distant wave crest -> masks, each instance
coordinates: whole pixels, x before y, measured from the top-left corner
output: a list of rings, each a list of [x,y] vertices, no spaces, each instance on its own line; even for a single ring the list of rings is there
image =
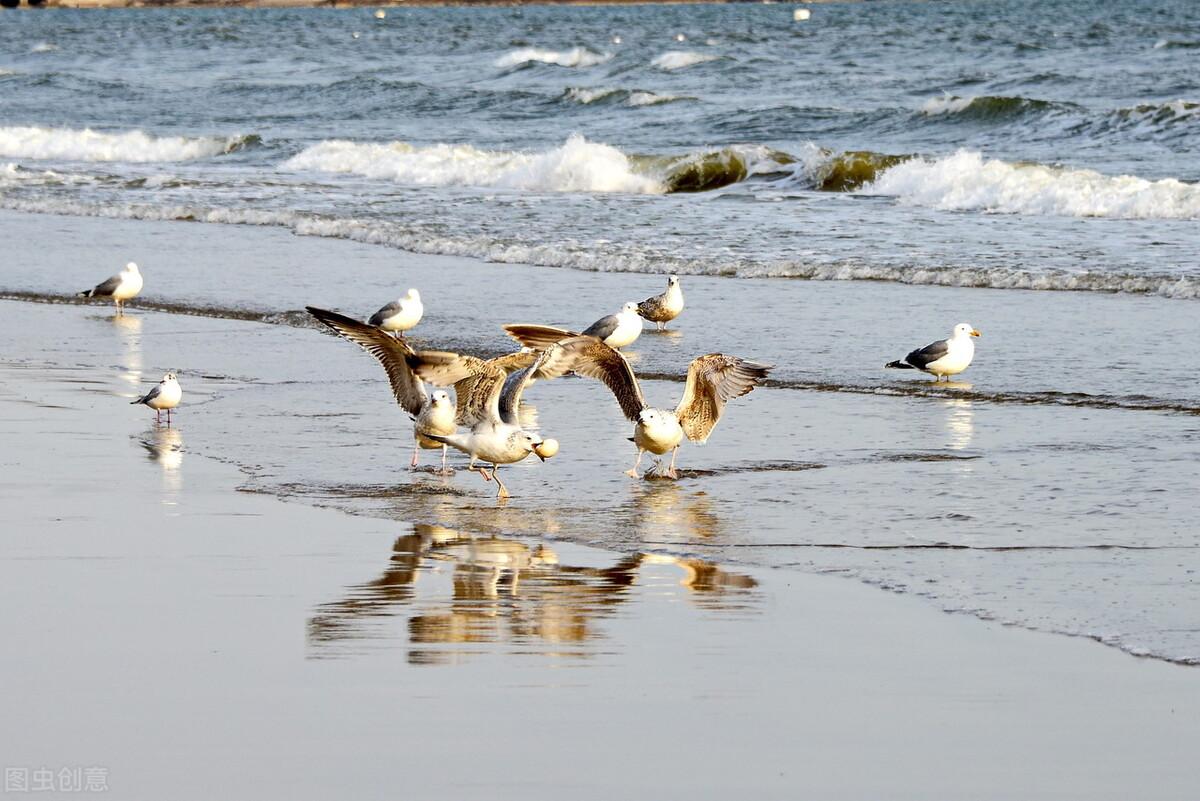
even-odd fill
[[[101,162],[175,162],[208,158],[233,152],[258,140],[252,136],[186,138],[182,137],[155,137],[138,130],[116,133],[106,133],[86,129],[80,130],[20,126],[16,127],[0,127],[0,157],[46,160]]]
[[[701,53],[693,51],[668,51],[656,57],[651,61],[651,65],[666,71],[675,71],[718,59],[718,55]]]
[[[494,65],[501,69],[510,69],[538,63],[571,68],[585,68],[604,63],[612,58],[612,53],[598,53],[582,47],[576,47],[562,51],[530,47],[526,47],[506,53],[495,61]]]

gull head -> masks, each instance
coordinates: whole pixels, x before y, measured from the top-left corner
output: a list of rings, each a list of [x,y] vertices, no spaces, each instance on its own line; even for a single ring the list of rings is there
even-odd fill
[[[548,438],[543,440],[535,446],[533,452],[543,461],[553,457],[559,452],[559,444],[557,440],[553,438]]]
[[[537,451],[543,440],[538,436],[525,432],[521,432],[520,436],[524,447],[527,453],[533,453],[543,460],[545,459]]]
[[[969,336],[973,337],[977,337],[981,336],[980,332],[972,327],[969,323],[961,323],[956,325],[953,332],[954,337],[960,338]]]
[[[436,407],[439,407],[450,404],[450,396],[446,391],[438,390],[431,394],[431,404]]]
[[[406,297],[410,300],[415,301],[420,301],[420,296],[418,290],[414,288],[410,288],[407,293]]]
[[[671,275],[668,279],[668,287],[674,287],[679,285],[679,277],[676,275]]]
[[[139,271],[137,264],[131,261],[125,265],[125,271],[131,273],[137,274]]]
[[[168,372],[163,376],[162,383],[172,382],[177,380],[177,375],[173,372]]]
[[[623,305],[620,313],[629,314],[637,314],[638,304],[634,302],[628,302]]]

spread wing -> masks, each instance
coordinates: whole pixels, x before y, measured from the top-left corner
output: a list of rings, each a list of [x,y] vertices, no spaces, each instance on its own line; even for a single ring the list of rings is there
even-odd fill
[[[947,355],[949,351],[949,345],[948,340],[939,340],[920,349],[910,352],[905,358],[906,362],[919,369],[924,369],[931,363]]]
[[[601,340],[608,338],[617,328],[620,324],[620,320],[617,315],[608,315],[596,321],[583,331],[584,335],[593,336]]]
[[[410,367],[407,360],[413,351],[405,341],[375,327],[338,313],[308,306],[307,311],[342,337],[357,344],[376,358],[384,368],[388,376],[395,399],[402,408],[411,415],[418,415],[427,402],[427,395],[423,384]]]
[[[381,326],[386,319],[394,316],[402,311],[401,303],[397,300],[391,302],[378,310],[369,318],[368,323],[373,326]]]
[[[409,357],[410,365],[420,377],[432,384],[440,386],[454,385],[457,403],[456,418],[459,425],[471,427],[484,419],[507,420],[502,411],[501,398],[510,374],[527,369],[537,362],[541,354],[532,351],[509,354],[486,361],[472,356],[440,351],[421,351]],[[519,390],[516,397],[519,403]]]
[[[578,363],[586,349],[597,341],[593,337],[575,336],[553,344],[541,352],[531,354],[534,358],[526,368],[510,375],[504,383],[499,399],[498,411],[502,420],[508,424],[519,425],[518,414],[522,392],[537,380],[548,380],[559,377],[577,368]]]
[[[537,350],[544,350],[560,340],[576,336],[576,333],[568,330],[549,326],[526,324],[512,324],[504,326],[504,330],[515,340],[525,347]]]
[[[641,413],[647,406],[639,384],[626,358],[620,353],[595,337],[579,337],[581,344],[574,346],[577,350],[573,368],[577,375],[598,380],[605,384],[614,395],[624,415],[633,422],[637,422]]]
[[[696,358],[690,365],[684,395],[676,409],[676,414],[687,437],[691,440],[703,443],[708,438],[721,416],[725,404],[728,400],[747,394],[765,378],[772,366],[747,361],[738,357],[714,353]]]
[[[111,277],[99,284],[91,290],[91,297],[111,296],[122,285],[122,276],[119,274]]]

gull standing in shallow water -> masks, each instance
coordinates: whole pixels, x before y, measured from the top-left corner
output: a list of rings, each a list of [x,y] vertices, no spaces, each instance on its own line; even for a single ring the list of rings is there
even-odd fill
[[[135,262],[129,262],[121,272],[109,278],[91,289],[79,293],[80,297],[99,298],[107,298],[111,297],[114,301],[118,314],[123,315],[123,303],[139,294],[143,286],[143,279]]]
[[[624,304],[620,312],[603,317],[592,324],[580,334],[572,331],[550,326],[525,324],[519,325],[529,341],[521,343],[536,349],[543,349],[561,340],[582,335],[596,338],[612,348],[619,348],[631,344],[639,337],[643,327],[642,319],[639,315],[637,303],[629,302]]]
[[[672,275],[668,279],[667,289],[662,293],[647,299],[637,304],[637,312],[643,318],[657,324],[658,330],[666,330],[666,324],[677,317],[684,309],[684,299],[678,276]]]
[[[647,404],[631,367],[623,355],[594,338],[578,337],[591,342],[581,348],[572,368],[576,374],[602,381],[613,393],[622,411],[629,420],[636,423],[632,440],[637,448],[637,460],[627,474],[635,478],[645,450],[660,456],[671,451],[671,462],[665,473],[669,478],[678,478],[675,463],[678,449],[684,437],[699,443],[705,443],[718,421],[728,400],[747,394],[765,378],[772,367],[725,354],[713,353],[698,357],[690,363],[683,397],[674,410],[650,408]],[[535,346],[525,340],[528,326],[510,325],[503,327],[511,336],[529,347]]]
[[[307,311],[342,337],[358,345],[371,354],[381,363],[387,373],[395,399],[414,421],[414,449],[410,467],[417,468],[420,449],[442,449],[442,475],[448,474],[446,443],[429,438],[433,436],[453,434],[457,431],[455,406],[446,392],[437,391],[429,395],[422,382],[413,372],[407,360],[415,353],[406,342],[373,325],[365,324],[341,314],[309,306]]]
[[[394,334],[401,333],[415,327],[423,315],[423,306],[418,291],[414,288],[410,288],[406,295],[392,302],[381,308],[368,319],[369,325],[376,326]]]
[[[917,369],[934,375],[936,381],[958,374],[965,370],[972,361],[974,353],[974,343],[972,338],[982,335],[968,323],[960,323],[954,327],[951,338],[934,342],[924,347],[909,353],[904,359],[891,362],[885,365],[886,368],[901,369]]]
[[[539,352],[523,352],[488,361],[448,352],[422,351],[408,360],[419,377],[436,385],[455,384],[459,396],[460,422],[470,427],[469,433],[434,437],[472,457],[468,469],[477,470],[486,482],[495,479],[498,486],[497,497],[509,497],[508,490],[498,477],[498,466],[520,462],[532,453],[543,461],[558,453],[558,441],[524,431],[520,424],[518,413],[522,392],[535,381],[556,378],[576,368],[582,352],[597,341],[592,337],[573,337],[552,345]],[[519,359],[529,361],[528,366],[510,374],[498,363],[514,364]],[[491,473],[474,465],[477,460],[493,464]]]
[[[171,411],[179,405],[182,397],[182,391],[176,376],[173,372],[167,372],[160,382],[146,394],[131,401],[131,405],[143,404],[156,411],[156,423],[161,422],[161,414],[162,410],[167,410],[167,424],[170,425],[171,419]]]

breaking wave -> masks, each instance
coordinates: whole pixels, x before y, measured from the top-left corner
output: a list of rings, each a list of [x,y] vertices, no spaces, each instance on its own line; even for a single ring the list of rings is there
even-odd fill
[[[628,157],[616,148],[586,140],[575,134],[561,147],[537,153],[483,150],[469,145],[440,144],[420,147],[401,142],[385,144],[363,144],[344,141],[325,141],[309,148],[282,164],[284,169],[354,174],[412,185],[493,187],[530,191],[568,192],[619,192],[656,195],[668,190],[662,183],[649,176],[636,173]]]
[[[1130,175],[1109,176],[1090,170],[1062,168],[985,159],[979,152],[961,150],[952,155],[935,159],[908,159],[887,169],[860,191],[868,194],[893,196],[902,202],[946,210],[974,210],[983,212],[1130,219],[1194,219],[1200,217],[1200,186],[1170,178],[1153,181]]]
[[[968,96],[962,97],[949,94],[931,98],[922,105],[921,112],[927,116],[953,116],[958,118],[992,122],[1019,118],[1034,114],[1040,114],[1053,111],[1065,111],[1079,108],[1071,104],[1061,103],[1015,96]]]
[[[668,51],[654,58],[651,62],[651,66],[667,71],[673,71],[687,68],[699,64],[716,60],[721,57],[713,54],[706,54],[693,51]]]
[[[106,133],[86,129],[80,130],[19,126],[0,128],[0,157],[45,160],[102,162],[173,162],[203,159],[234,152],[257,142],[259,138],[252,136],[183,138],[179,137],[155,137],[138,130],[119,133]]]
[[[621,104],[632,107],[639,107],[659,105],[685,100],[694,100],[692,97],[661,94],[645,90],[628,90],[616,88],[596,88],[574,87],[568,89],[562,97],[567,101],[584,105]]]
[[[597,53],[582,47],[576,47],[563,51],[528,47],[512,51],[500,57],[494,62],[494,66],[503,69],[521,68],[539,63],[570,68],[585,68],[604,63],[612,58],[612,53]]]

